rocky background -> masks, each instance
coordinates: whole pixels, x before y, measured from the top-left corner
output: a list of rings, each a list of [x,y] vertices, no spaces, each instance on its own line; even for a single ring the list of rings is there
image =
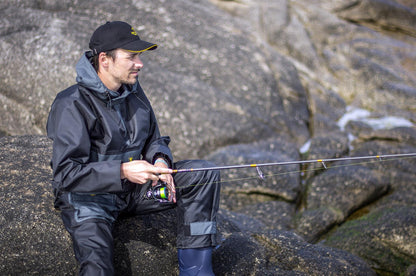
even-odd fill
[[[135,27],[142,37],[159,45],[158,49],[143,56],[145,67],[140,76],[142,85],[152,102],[163,134],[173,137],[172,148],[176,159],[205,158],[223,165],[408,153],[416,153],[416,3],[411,0],[124,0],[118,1],[90,0],[12,0],[0,2],[0,180],[0,275],[74,275],[77,270],[70,239],[53,207],[49,163],[51,144],[45,135],[45,124],[50,105],[57,93],[75,82],[74,64],[88,47],[88,40],[94,29],[108,20],[125,20]],[[281,166],[262,169],[266,179],[260,180],[255,169],[222,171],[223,186],[219,224],[219,245],[212,256],[216,275],[416,275],[416,159],[408,157],[342,162],[319,164]],[[174,275],[178,274],[175,244],[175,215],[173,211],[144,217],[123,219],[115,228],[116,266],[118,275]]]

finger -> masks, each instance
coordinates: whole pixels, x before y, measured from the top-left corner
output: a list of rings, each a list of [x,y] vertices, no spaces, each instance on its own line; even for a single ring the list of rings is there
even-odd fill
[[[170,192],[169,199],[169,201],[176,203],[176,189],[174,184],[173,179],[169,179],[171,180],[168,183],[167,181],[167,186]]]
[[[153,172],[160,174],[172,174],[173,170],[168,168],[157,167],[153,167],[155,168],[155,171]]]
[[[169,196],[169,201],[176,203],[176,191],[175,190],[171,192]]]
[[[168,183],[168,181],[166,185],[171,192],[172,193],[176,193],[176,191],[175,187],[172,183]]]
[[[150,173],[148,179],[154,181],[158,182],[157,181],[159,180],[159,176],[156,174],[151,173],[151,175]]]
[[[161,181],[165,182],[169,188],[174,187],[173,179],[171,175],[160,175],[160,177]]]
[[[164,182],[169,183],[173,182],[173,178],[172,175],[168,174],[161,174],[160,176],[159,174],[159,179]]]

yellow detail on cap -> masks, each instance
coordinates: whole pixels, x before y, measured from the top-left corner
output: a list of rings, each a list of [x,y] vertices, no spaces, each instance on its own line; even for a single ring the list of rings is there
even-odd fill
[[[157,48],[157,45],[155,44],[145,49],[137,51],[124,49],[126,50],[126,51],[134,53],[139,53],[144,52],[148,50],[150,50],[154,48]]]
[[[133,157],[129,157],[129,160],[130,162],[133,161]]]
[[[136,31],[135,31],[133,27],[131,29],[131,34],[137,36],[138,35]]]

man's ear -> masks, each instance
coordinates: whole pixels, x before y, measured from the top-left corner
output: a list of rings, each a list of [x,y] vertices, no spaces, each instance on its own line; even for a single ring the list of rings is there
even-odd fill
[[[109,67],[108,66],[109,60],[110,57],[107,56],[105,52],[101,52],[98,57],[98,61],[101,68],[101,66],[105,68]]]

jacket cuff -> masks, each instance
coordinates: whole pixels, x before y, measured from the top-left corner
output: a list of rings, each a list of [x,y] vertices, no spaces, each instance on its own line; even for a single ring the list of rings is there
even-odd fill
[[[168,167],[171,168],[173,167],[172,160],[165,154],[161,152],[159,152],[155,154],[152,160],[152,164],[154,164],[157,159],[160,158],[164,159],[168,164]]]

